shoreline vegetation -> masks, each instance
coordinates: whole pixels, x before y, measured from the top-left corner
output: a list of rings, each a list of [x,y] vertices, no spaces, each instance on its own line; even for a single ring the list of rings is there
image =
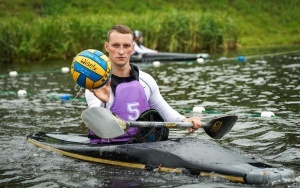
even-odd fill
[[[287,46],[300,45],[300,28],[299,24],[300,18],[300,0],[264,0],[225,0],[221,1],[215,0],[210,1],[198,0],[129,0],[125,1],[113,0],[96,1],[88,0],[83,1],[79,0],[70,1],[66,0],[19,0],[11,1],[5,0],[0,2],[0,47],[0,63],[26,63],[51,60],[70,60],[81,51],[88,49],[96,49],[103,51],[103,43],[106,39],[106,32],[113,24],[124,24],[130,26],[133,30],[138,29],[144,33],[144,43],[151,48],[166,52],[198,53],[202,52],[213,53],[224,53],[243,49],[273,46]]]

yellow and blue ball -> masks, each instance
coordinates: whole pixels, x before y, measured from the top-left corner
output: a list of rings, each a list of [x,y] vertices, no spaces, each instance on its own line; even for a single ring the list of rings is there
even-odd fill
[[[109,80],[111,76],[112,72],[111,62],[109,60],[107,56],[100,51],[93,49],[89,49],[81,52],[77,55],[74,58],[71,65],[71,74],[73,78],[74,81],[81,87],[88,89],[96,89],[101,87],[105,85]]]

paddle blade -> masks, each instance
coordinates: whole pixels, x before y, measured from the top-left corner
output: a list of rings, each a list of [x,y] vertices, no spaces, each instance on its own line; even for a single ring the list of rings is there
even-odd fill
[[[119,136],[125,134],[126,124],[118,118],[116,117],[107,109],[99,107],[93,107],[87,109],[82,112],[81,117],[84,123],[87,127],[89,129],[95,133],[98,137],[103,138],[114,138]]]
[[[203,127],[206,133],[211,137],[215,139],[220,139],[231,130],[234,125],[238,119],[238,117],[236,116],[225,116],[223,117],[222,117],[214,119],[207,123],[205,127]]]

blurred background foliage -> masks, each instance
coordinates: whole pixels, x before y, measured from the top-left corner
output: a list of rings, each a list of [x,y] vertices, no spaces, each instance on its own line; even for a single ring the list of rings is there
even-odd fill
[[[0,0],[0,63],[26,63],[34,61],[43,61],[54,59],[67,60],[73,57],[82,50],[94,48],[103,51],[103,44],[106,39],[106,33],[113,24],[126,24],[133,30],[137,29],[143,32],[145,46],[165,52],[179,52],[194,53],[205,52],[210,53],[262,46],[279,45],[298,45],[300,41],[299,27],[300,15],[299,0],[213,0],[209,1],[199,0],[105,0],[98,1],[91,0],[11,0]]]

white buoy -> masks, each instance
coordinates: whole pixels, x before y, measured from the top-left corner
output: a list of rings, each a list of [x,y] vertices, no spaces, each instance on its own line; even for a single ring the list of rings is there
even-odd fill
[[[204,59],[202,58],[198,58],[197,61],[197,63],[201,64],[204,63]]]
[[[206,110],[204,109],[206,108],[197,106],[193,108],[193,112],[200,113],[204,112]]]
[[[153,64],[154,67],[159,67],[160,65],[160,61],[154,61]]]
[[[68,73],[69,71],[69,67],[62,67],[61,69],[62,73]]]
[[[19,90],[17,94],[18,94],[19,97],[23,97],[27,95],[27,94],[26,90]]]
[[[272,112],[267,111],[263,111],[262,113],[261,111],[261,117],[272,117],[276,115]]]
[[[9,73],[10,77],[14,77],[18,76],[18,72],[16,71],[10,71]]]

